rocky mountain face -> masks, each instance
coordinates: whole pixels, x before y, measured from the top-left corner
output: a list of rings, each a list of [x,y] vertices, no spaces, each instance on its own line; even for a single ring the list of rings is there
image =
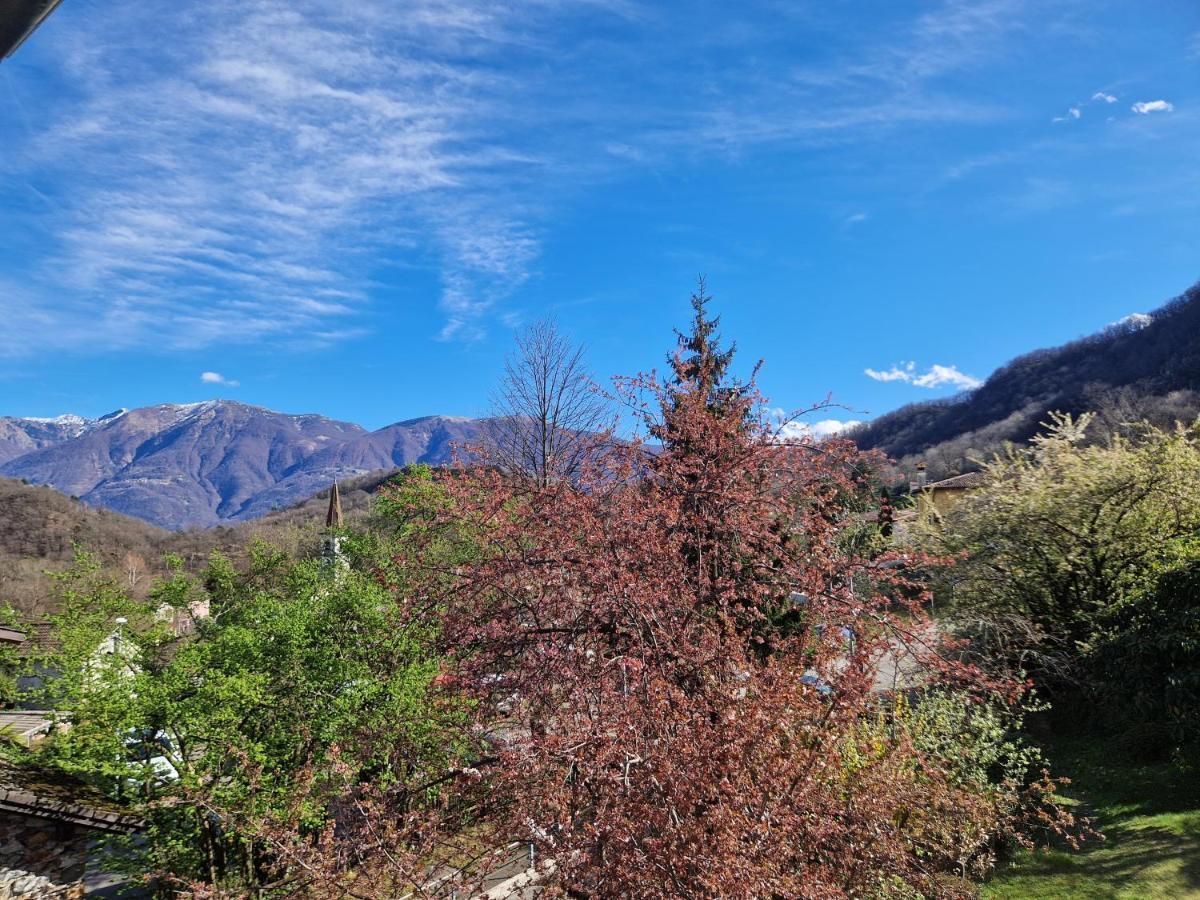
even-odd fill
[[[212,401],[196,404],[166,404],[114,413],[94,421],[67,416],[52,420],[0,418],[0,476],[51,486],[96,507],[112,509],[173,530],[246,520],[294,503],[329,485],[330,481],[419,462],[442,463],[451,459],[451,445],[476,439],[479,425],[471,420],[436,416],[401,422],[370,433],[359,426],[314,415],[290,415],[231,401]]]
[[[471,419],[442,416],[430,416],[396,423],[342,442],[329,442],[295,466],[273,486],[257,494],[246,506],[237,518],[254,518],[324,490],[333,479],[341,480],[372,472],[396,469],[413,463],[444,464],[453,460],[454,447],[479,441],[481,422]]]
[[[79,435],[90,422],[78,416],[68,415],[50,419],[0,417],[0,465],[14,458],[39,449],[52,446]]]

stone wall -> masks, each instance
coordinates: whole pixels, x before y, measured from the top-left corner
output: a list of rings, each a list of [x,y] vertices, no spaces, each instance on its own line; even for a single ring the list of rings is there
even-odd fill
[[[16,898],[79,898],[84,892],[82,881],[85,869],[90,831],[82,827],[0,810],[0,900]]]

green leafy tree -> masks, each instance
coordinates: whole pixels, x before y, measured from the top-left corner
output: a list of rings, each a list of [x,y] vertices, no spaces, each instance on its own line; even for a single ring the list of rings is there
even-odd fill
[[[129,597],[125,586],[102,576],[86,557],[61,578],[63,611],[56,622],[54,648],[42,664],[59,674],[46,684],[65,722],[38,752],[43,761],[88,780],[128,803],[148,824],[145,838],[130,842],[123,860],[134,872],[158,876],[164,885],[254,894],[297,878],[288,863],[296,846],[310,845],[339,821],[338,799],[363,783],[407,797],[409,809],[437,801],[437,791],[424,788],[448,769],[462,747],[455,729],[462,712],[438,690],[437,619],[398,597],[393,584],[366,563],[382,559],[382,547],[360,538],[356,545],[361,566],[336,571],[315,560],[297,561],[266,545],[254,547],[244,571],[218,556],[198,581],[176,568],[141,601]],[[196,620],[194,633],[178,638],[168,624],[202,598],[208,600],[212,617]],[[414,502],[434,502],[429,481],[419,478],[403,488]]]
[[[1200,431],[1196,427],[1165,430],[1144,426],[1133,427],[1098,444],[1085,441],[1091,416],[1053,415],[1046,431],[1025,447],[1010,447],[984,466],[985,486],[970,493],[944,517],[930,517],[917,531],[916,540],[935,553],[962,557],[947,573],[939,599],[962,627],[979,639],[986,658],[1000,658],[1041,675],[1049,687],[1062,686],[1081,675],[1080,663],[1108,627],[1114,612],[1150,582],[1170,552],[1171,541],[1200,529]]]

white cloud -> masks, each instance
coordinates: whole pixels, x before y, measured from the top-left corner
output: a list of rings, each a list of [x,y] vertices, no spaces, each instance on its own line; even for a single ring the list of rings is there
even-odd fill
[[[1079,107],[1072,107],[1068,109],[1066,116],[1058,116],[1053,118],[1052,121],[1056,123],[1071,120],[1077,120],[1081,118],[1082,112]]]
[[[863,211],[858,211],[846,216],[842,222],[843,227],[848,229],[869,219],[869,214]]]
[[[746,31],[679,22],[623,0],[500,4],[477,0],[410,0],[401,17],[390,0],[145,0],[60,21],[44,43],[46,64],[63,66],[38,81],[14,69],[15,90],[42,91],[0,160],[7,185],[52,184],[44,206],[28,211],[18,203],[7,216],[44,254],[22,294],[33,296],[16,329],[0,329],[0,355],[25,353],[30,346],[188,349],[241,340],[297,347],[350,339],[398,301],[440,306],[442,317],[432,330],[456,341],[481,337],[514,293],[536,276],[545,226],[562,204],[639,165],[775,142],[822,145],[932,124],[1003,120],[1009,113],[998,100],[963,89],[983,66],[1003,61],[1045,16],[1028,0],[946,0],[834,44],[812,67],[798,69],[793,55],[715,71],[698,91],[691,60],[718,45],[743,51]],[[796,5],[772,16],[771,44],[785,27],[811,35],[811,15]],[[623,34],[597,24],[611,16],[637,22]],[[578,32],[596,36],[563,55],[563,42]],[[395,277],[412,269],[435,269],[432,279]],[[844,228],[865,220],[866,213],[850,210]],[[44,85],[61,82],[72,90],[47,92]]]
[[[1153,101],[1143,101],[1134,103],[1131,109],[1136,113],[1142,115],[1160,111],[1165,112],[1169,112],[1174,110],[1174,105],[1168,101],[1162,100],[1155,100]]]
[[[936,388],[945,385],[950,385],[960,389],[973,389],[979,387],[983,382],[979,379],[961,372],[954,366],[945,366],[935,364],[924,374],[914,379],[912,383],[916,386],[927,388]]]
[[[956,366],[949,366],[934,364],[926,372],[918,373],[914,362],[907,362],[887,370],[865,369],[864,374],[877,381],[888,382],[898,381],[929,389],[933,389],[949,385],[962,390],[969,390],[979,387],[983,382],[979,379],[959,371]]]
[[[240,381],[229,379],[216,372],[210,371],[203,371],[200,376],[201,383],[220,385],[228,387],[239,387]]]
[[[1090,98],[1095,101],[1102,101],[1108,104],[1116,103],[1118,99],[1116,96],[1102,91],[1098,91]]]
[[[805,439],[820,440],[838,435],[856,425],[861,424],[863,420],[845,420],[827,419],[809,422],[802,419],[790,419],[784,409],[772,409],[771,416],[777,425],[779,441],[796,441]]]
[[[885,382],[898,381],[911,382],[915,376],[915,362],[904,363],[903,369],[899,366],[894,366],[889,370],[877,370],[870,368],[863,370],[867,376],[875,380]]]

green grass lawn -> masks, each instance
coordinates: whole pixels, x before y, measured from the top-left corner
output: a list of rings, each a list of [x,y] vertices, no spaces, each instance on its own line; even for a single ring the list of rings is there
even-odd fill
[[[1144,900],[1200,898],[1200,772],[1183,773],[1165,764],[1132,764],[1121,761],[1099,741],[1074,739],[1053,742],[1046,749],[1056,774],[1068,776],[1073,782],[1061,792],[1093,816],[1106,840],[1091,842],[1078,852],[1055,850],[1021,854],[1002,866],[983,891],[983,897],[1010,900],[1107,900],[1113,898]]]

